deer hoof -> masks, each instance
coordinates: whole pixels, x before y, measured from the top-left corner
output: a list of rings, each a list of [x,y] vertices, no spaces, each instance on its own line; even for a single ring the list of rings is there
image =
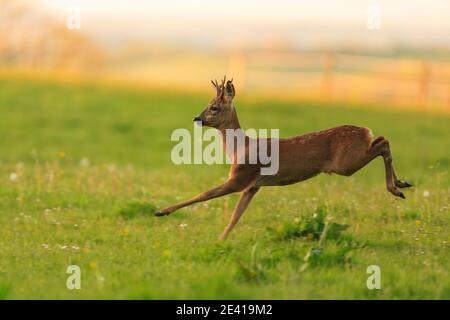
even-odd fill
[[[404,187],[406,188],[413,187],[413,185],[407,182],[403,182]]]
[[[395,182],[395,186],[399,188],[408,188],[414,186],[404,181],[398,180],[396,181]]]
[[[399,197],[403,199],[406,199],[403,193],[398,190],[397,188],[393,187],[388,187],[388,191],[393,195],[397,197]]]
[[[157,217],[162,217],[168,215],[168,213],[164,213],[160,211],[156,211],[154,215]]]

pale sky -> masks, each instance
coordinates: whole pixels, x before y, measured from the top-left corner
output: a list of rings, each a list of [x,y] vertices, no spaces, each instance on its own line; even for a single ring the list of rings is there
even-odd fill
[[[450,1],[446,0],[384,0],[380,1],[362,0],[247,0],[229,0],[222,2],[217,2],[209,0],[162,0],[158,1],[152,0],[41,0],[48,6],[58,9],[73,5],[78,5],[85,12],[91,15],[120,15],[157,17],[164,16],[172,16],[198,18],[244,18],[257,19],[295,20],[300,19],[343,22],[359,20],[369,5],[379,4],[389,20],[396,20],[400,23],[409,22],[414,19],[416,23],[439,24],[450,25]]]
[[[311,33],[317,29],[318,37],[336,34],[335,38],[344,40],[358,34],[361,39],[367,31],[366,23],[369,5],[379,5],[382,11],[382,25],[377,37],[384,39],[396,39],[394,41],[434,43],[450,47],[450,0],[382,0],[378,1],[364,0],[229,0],[219,2],[208,0],[168,0],[162,1],[142,0],[40,0],[43,4],[59,17],[64,18],[67,13],[67,8],[74,5],[79,6],[84,30],[102,37],[156,39],[196,39],[213,42],[215,35],[229,31],[238,36],[244,35],[248,38],[254,35],[262,37],[262,33],[275,33],[290,38],[295,36],[295,32],[305,31],[304,38],[312,37]]]

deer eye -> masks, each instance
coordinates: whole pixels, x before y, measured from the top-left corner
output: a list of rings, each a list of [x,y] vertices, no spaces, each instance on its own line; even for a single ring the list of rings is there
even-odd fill
[[[211,106],[211,111],[218,111],[218,107],[216,106]]]

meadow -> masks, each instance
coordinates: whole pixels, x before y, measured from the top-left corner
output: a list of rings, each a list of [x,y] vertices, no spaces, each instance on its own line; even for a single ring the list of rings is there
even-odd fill
[[[292,186],[263,188],[257,195],[225,243],[218,240],[238,198],[237,194],[184,208],[168,217],[157,218],[152,215],[157,209],[192,196],[224,181],[228,172],[228,165],[173,165],[169,154],[175,142],[170,141],[171,132],[177,128],[193,129],[192,120],[206,105],[213,94],[150,89],[133,89],[91,84],[73,84],[2,77],[0,83],[0,297],[6,299],[366,299],[450,299],[449,201],[450,119],[448,115],[399,110],[386,106],[366,106],[307,101],[294,102],[237,95],[236,105],[243,128],[279,128],[282,138],[347,123],[371,127],[375,135],[382,135],[390,140],[396,170],[400,178],[414,184],[413,188],[405,191],[406,200],[396,198],[386,191],[383,162],[380,157],[352,177],[323,175]],[[66,289],[66,269],[70,264],[81,267],[81,290]],[[369,290],[366,285],[369,265],[379,265],[381,272],[381,290]]]

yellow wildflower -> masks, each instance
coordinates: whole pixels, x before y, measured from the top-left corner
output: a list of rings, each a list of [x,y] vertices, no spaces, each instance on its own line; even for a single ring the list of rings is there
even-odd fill
[[[167,249],[163,251],[163,255],[166,257],[172,256],[171,255],[171,251]]]
[[[122,235],[127,236],[129,234],[130,230],[128,226],[127,226],[123,228],[122,231]]]

